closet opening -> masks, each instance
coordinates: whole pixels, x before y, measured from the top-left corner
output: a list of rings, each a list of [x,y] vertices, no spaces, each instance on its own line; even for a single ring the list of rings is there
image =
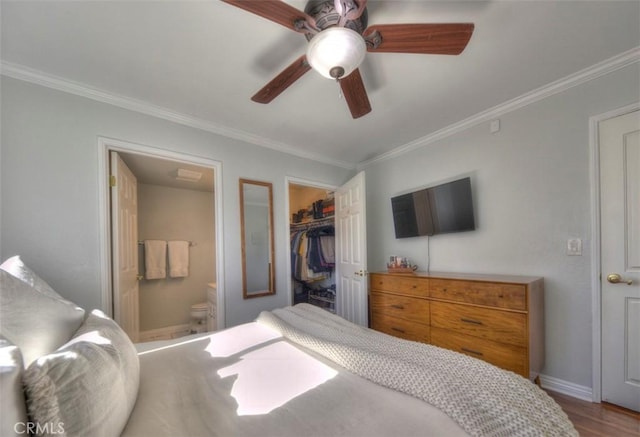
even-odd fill
[[[336,313],[335,236],[335,187],[316,185],[298,180],[294,181],[290,180],[288,186],[289,213],[290,255],[290,271],[291,304],[308,303],[323,308],[332,313]]]

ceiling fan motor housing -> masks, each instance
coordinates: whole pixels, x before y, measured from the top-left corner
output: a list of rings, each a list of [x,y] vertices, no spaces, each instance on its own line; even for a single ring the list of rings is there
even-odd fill
[[[304,12],[315,19],[318,30],[322,31],[323,30],[338,24],[341,15],[336,10],[334,0],[310,0],[306,6]],[[347,20],[343,26],[350,29],[361,35],[367,27],[368,21],[366,7],[362,14],[356,20]],[[315,35],[308,33],[304,35],[310,41]]]

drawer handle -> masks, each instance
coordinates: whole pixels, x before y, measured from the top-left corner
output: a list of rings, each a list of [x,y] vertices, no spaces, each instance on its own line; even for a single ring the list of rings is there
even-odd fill
[[[403,310],[405,306],[397,304],[392,304],[391,307],[397,309]]]
[[[397,332],[402,333],[404,334],[405,332],[404,330],[399,328],[393,327],[391,327],[392,330]]]
[[[463,347],[460,349],[464,352],[470,353],[479,356],[483,356],[483,353],[479,351],[474,350]]]
[[[461,318],[460,320],[465,323],[477,325],[482,325],[484,324],[480,321],[475,320],[471,319]]]

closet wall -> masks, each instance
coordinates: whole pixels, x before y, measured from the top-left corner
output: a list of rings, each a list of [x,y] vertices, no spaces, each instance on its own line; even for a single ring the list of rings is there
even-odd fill
[[[293,184],[289,184],[289,191],[291,244],[292,304],[306,302],[323,308],[335,313],[335,229],[333,192],[323,189]]]
[[[187,240],[193,243],[189,252],[189,276],[181,278],[170,278],[149,280],[145,279],[141,280],[139,289],[140,331],[190,324],[190,305],[206,302],[207,298],[206,292],[208,283],[216,280],[215,264],[214,201],[213,192],[207,192],[138,183],[139,216],[138,231],[140,240],[151,239],[168,240]],[[140,246],[140,261],[142,272],[144,261],[142,246]]]

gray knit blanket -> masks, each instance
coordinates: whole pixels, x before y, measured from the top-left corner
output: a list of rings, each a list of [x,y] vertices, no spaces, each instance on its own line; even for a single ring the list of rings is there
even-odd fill
[[[577,432],[558,404],[543,391],[526,379],[512,372],[503,370],[477,359],[431,345],[400,339],[356,325],[317,307],[307,304],[300,304],[295,306],[260,313],[257,321],[281,333],[284,337],[325,357],[352,372],[375,383],[416,397],[440,409],[472,436],[578,436]]]

